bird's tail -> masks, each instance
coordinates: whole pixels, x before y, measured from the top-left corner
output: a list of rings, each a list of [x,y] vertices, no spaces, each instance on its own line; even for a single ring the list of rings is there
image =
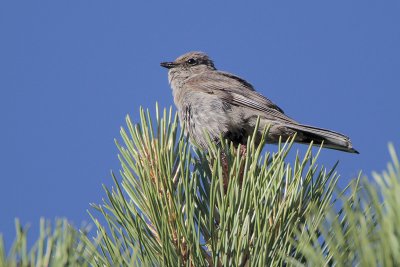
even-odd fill
[[[353,148],[352,144],[348,136],[338,133],[333,131],[315,127],[306,125],[302,125],[298,124],[299,125],[293,125],[287,126],[297,132],[296,138],[295,142],[306,143],[310,143],[312,140],[314,145],[320,145],[323,141],[323,147],[338,150],[344,151],[346,152],[359,154],[359,152]]]

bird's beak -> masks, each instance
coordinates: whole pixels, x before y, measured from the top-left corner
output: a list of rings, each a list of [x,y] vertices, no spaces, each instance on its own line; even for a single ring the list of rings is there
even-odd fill
[[[169,69],[174,68],[177,64],[173,62],[161,62],[160,64],[161,66],[166,68]]]

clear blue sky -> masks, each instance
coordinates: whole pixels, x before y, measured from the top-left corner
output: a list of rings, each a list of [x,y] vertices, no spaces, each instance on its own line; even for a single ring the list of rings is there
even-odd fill
[[[361,170],[368,176],[372,170],[382,170],[388,161],[387,143],[392,140],[400,153],[400,110],[400,1],[310,1],[266,1],[256,4],[210,2],[168,1],[132,3],[125,1],[1,1],[0,6],[0,180],[0,229],[9,245],[14,236],[14,218],[19,217],[23,223],[32,223],[33,234],[37,234],[39,218],[67,217],[78,226],[83,221],[91,221],[86,212],[90,203],[100,203],[104,195],[101,184],[111,185],[110,170],[119,171],[119,164],[113,139],[119,136],[119,127],[124,124],[125,115],[130,114],[137,122],[139,106],[154,108],[156,100],[166,108],[173,104],[166,71],[159,66],[160,62],[174,59],[181,54],[193,50],[200,50],[208,53],[215,61],[217,67],[244,77],[262,93],[280,106],[290,116],[301,122],[342,132],[350,136],[360,155],[324,150],[318,162],[331,167],[336,160],[340,160],[339,171],[343,186]],[[306,146],[295,146],[303,152]]]

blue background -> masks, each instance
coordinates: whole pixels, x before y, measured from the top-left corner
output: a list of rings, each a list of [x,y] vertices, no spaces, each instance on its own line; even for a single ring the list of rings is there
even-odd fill
[[[301,122],[342,132],[351,136],[354,145],[362,154],[356,155],[324,149],[318,162],[329,167],[339,160],[340,185],[344,186],[362,170],[368,176],[372,170],[382,170],[388,161],[387,143],[393,140],[399,152],[400,48],[400,1],[279,1],[248,4],[230,2],[195,3],[187,1],[149,1],[136,4],[123,1],[1,1],[0,9],[0,229],[8,246],[14,237],[14,218],[18,217],[24,223],[32,223],[32,234],[37,235],[39,217],[66,217],[78,226],[84,221],[90,221],[87,211],[90,203],[100,203],[104,193],[100,184],[112,185],[110,170],[118,171],[119,164],[113,139],[119,136],[119,129],[128,113],[137,122],[139,105],[153,109],[157,100],[162,107],[173,105],[171,93],[167,80],[167,71],[159,66],[159,62],[171,60],[188,51],[199,50],[206,52],[214,59],[217,67],[244,77],[262,93],[280,106],[290,116]],[[294,147],[304,152],[305,146]]]

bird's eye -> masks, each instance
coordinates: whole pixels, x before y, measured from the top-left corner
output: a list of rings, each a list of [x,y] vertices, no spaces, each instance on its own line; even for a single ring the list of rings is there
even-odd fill
[[[187,60],[187,63],[191,65],[194,65],[196,62],[196,60],[192,58],[191,58]]]

